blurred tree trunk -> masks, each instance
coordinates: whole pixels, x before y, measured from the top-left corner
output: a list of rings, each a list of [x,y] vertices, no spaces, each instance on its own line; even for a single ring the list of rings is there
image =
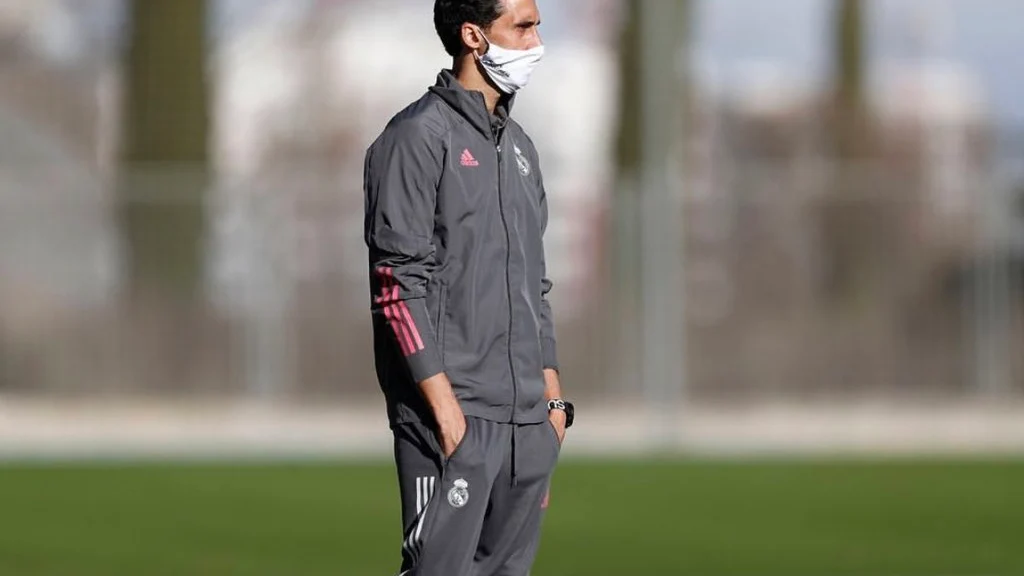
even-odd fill
[[[602,345],[607,350],[616,350],[615,354],[603,355],[609,365],[601,367],[616,380],[622,382],[636,380],[640,370],[642,323],[642,310],[640,292],[640,215],[639,188],[641,131],[640,43],[642,2],[638,0],[622,2],[622,25],[619,38],[619,94],[617,136],[615,143],[616,181],[610,200],[613,236],[609,245],[612,251],[608,260],[607,281],[610,287],[610,305],[605,307],[608,317],[602,320],[604,325],[618,327]]]
[[[625,2],[619,52],[619,103],[618,126],[616,145],[616,166],[620,175],[632,177],[640,171],[641,130],[641,100],[642,96],[641,75],[641,20],[643,3],[639,1]]]
[[[885,164],[878,161],[883,155],[866,95],[866,12],[869,5],[863,0],[837,0],[833,19],[833,100],[831,120],[828,127],[831,131],[833,170],[833,188],[826,198],[821,226],[826,269],[826,290],[832,301],[829,326],[835,345],[825,357],[834,378],[860,387],[889,385],[902,380],[899,371],[904,342],[900,335],[899,281],[911,271],[901,263],[905,249],[907,197],[894,195],[890,179],[895,176]]]
[[[688,94],[685,78],[681,78],[677,66],[690,37],[689,0],[655,0],[659,5],[652,8],[651,0],[632,0],[622,3],[622,26],[619,41],[619,92],[617,138],[615,144],[616,187],[612,201],[614,224],[614,238],[610,281],[613,288],[614,304],[607,309],[614,314],[606,323],[617,327],[614,348],[618,353],[605,355],[609,360],[619,362],[619,366],[609,367],[609,373],[617,373],[622,381],[636,381],[643,372],[645,317],[644,285],[651,284],[651,277],[644,272],[644,228],[657,225],[645,220],[645,194],[653,193],[645,188],[645,170],[652,160],[664,163],[659,154],[667,155],[684,148],[675,146],[685,137],[679,131],[679,123],[688,108]],[[651,134],[646,131],[647,113],[655,113],[669,134]],[[648,109],[654,79],[661,80],[653,90],[665,90],[654,101],[659,102],[656,110]],[[649,53],[652,34],[662,44],[654,60]],[[657,29],[650,29],[652,15],[645,10],[654,10],[665,17],[657,21]],[[665,191],[657,191],[655,195],[671,196]]]
[[[121,169],[121,223],[127,251],[131,293],[159,292],[178,297],[190,297],[199,286],[202,275],[202,250],[204,226],[202,198],[208,179],[209,157],[209,113],[210,97],[206,75],[206,24],[207,4],[205,0],[177,0],[171,1],[131,0],[129,45],[125,53],[125,80]]]
[[[834,23],[835,28],[834,35],[835,42],[834,53],[834,82],[837,117],[836,144],[836,151],[840,157],[856,157],[859,152],[858,142],[863,139],[858,137],[864,119],[864,33],[862,0],[839,0]]]
[[[118,184],[120,224],[127,271],[127,298],[122,315],[126,373],[122,377],[133,391],[181,390],[197,384],[203,352],[216,349],[202,341],[210,332],[201,294],[203,282],[205,225],[203,203],[209,180],[210,93],[206,68],[208,3],[204,0],[130,0],[128,44],[123,57],[124,82],[120,168]]]
[[[869,116],[865,113],[864,95],[863,0],[837,0],[833,20],[833,94],[830,118],[826,128],[830,132],[831,158],[834,163],[833,188],[825,201],[822,228],[826,261],[825,283],[827,293],[837,298],[840,304],[853,305],[871,297],[867,292],[870,281],[873,253],[871,236],[874,199],[865,198],[867,180],[863,169],[870,149],[867,141]]]

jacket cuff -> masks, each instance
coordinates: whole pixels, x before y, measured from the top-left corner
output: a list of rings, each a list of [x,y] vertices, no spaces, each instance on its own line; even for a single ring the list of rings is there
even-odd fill
[[[413,334],[413,340],[406,340],[407,344],[406,351],[412,353],[406,355],[407,364],[414,382],[420,383],[445,371],[444,364],[439,349],[438,344],[433,337],[435,330],[431,323],[424,300],[419,299],[405,302],[409,312],[407,332]]]
[[[542,352],[543,368],[558,371],[559,369],[557,354],[557,347],[555,338],[542,338],[541,344]]]
[[[437,376],[445,372],[443,363],[439,357],[436,348],[432,346],[428,346],[425,350],[406,358],[407,364],[414,382],[418,384],[435,376]]]

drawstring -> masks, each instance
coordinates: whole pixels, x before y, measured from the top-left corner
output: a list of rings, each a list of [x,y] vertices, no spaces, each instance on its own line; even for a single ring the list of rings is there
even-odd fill
[[[519,426],[513,425],[512,428],[513,433],[512,436],[511,465],[511,471],[512,487],[514,488],[518,486],[517,468],[517,452],[516,448],[518,431]]]

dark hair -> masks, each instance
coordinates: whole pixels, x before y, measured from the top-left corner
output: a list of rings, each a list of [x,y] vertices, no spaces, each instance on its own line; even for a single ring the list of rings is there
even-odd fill
[[[462,53],[463,47],[461,36],[461,29],[464,23],[470,23],[485,29],[490,27],[502,14],[504,10],[502,0],[435,0],[434,11],[434,23],[436,31],[446,51],[450,56],[455,57]]]

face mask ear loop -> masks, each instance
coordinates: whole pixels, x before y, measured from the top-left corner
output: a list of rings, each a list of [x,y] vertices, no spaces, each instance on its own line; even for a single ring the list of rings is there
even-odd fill
[[[486,48],[482,54],[477,54],[476,50],[474,53],[475,57],[479,60],[490,51],[491,42],[487,36],[483,32],[479,27],[476,27],[477,32],[486,43]]]

